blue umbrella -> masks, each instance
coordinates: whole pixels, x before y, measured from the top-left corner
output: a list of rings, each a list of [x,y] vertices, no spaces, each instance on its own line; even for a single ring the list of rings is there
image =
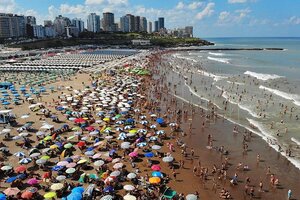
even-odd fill
[[[111,186],[107,186],[107,187],[103,189],[103,191],[109,193],[114,191],[114,188]]]
[[[4,96],[9,96],[9,94],[8,93],[5,93],[1,95],[3,96],[6,97]]]
[[[69,200],[81,200],[82,198],[82,194],[77,192],[72,192],[72,193],[68,195],[66,199]]]
[[[113,155],[116,151],[117,150],[113,149],[109,151],[109,155]]]
[[[31,95],[27,93],[28,94],[24,94],[25,97],[30,97]]]
[[[144,156],[150,158],[150,157],[154,157],[154,153],[152,152],[147,152],[149,153],[145,153]]]
[[[94,147],[89,147],[88,146],[87,151],[91,151],[94,150]]]
[[[0,200],[6,200],[6,198],[5,194],[1,193],[0,194]]]
[[[135,121],[131,118],[130,118],[126,120],[126,123],[133,123]]]
[[[17,93],[14,94],[15,97],[19,97],[21,95]]]
[[[82,187],[76,187],[72,189],[72,193],[78,193],[82,194],[84,192],[84,188]]]
[[[16,180],[19,179],[15,176],[13,177],[8,178],[5,182],[7,183],[11,183]]]
[[[22,179],[22,180],[26,178],[27,177],[26,174],[22,173],[24,174],[20,174],[16,176],[18,179]]]
[[[1,105],[9,105],[11,103],[6,101],[1,103],[3,104]]]
[[[162,173],[158,171],[153,171],[152,173],[152,177],[162,177]]]
[[[70,163],[73,162],[73,159],[69,157],[65,158],[65,162],[66,161]]]
[[[164,119],[162,118],[157,118],[156,122],[160,124],[164,123]]]
[[[52,166],[52,171],[58,171],[64,168],[63,166],[54,166],[53,168]]]

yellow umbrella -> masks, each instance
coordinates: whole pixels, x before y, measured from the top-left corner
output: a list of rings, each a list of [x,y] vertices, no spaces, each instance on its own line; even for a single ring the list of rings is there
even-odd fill
[[[45,141],[52,140],[52,137],[50,136],[46,136],[43,140]]]
[[[65,156],[65,154],[66,150],[65,150],[61,153],[60,157],[62,160]]]
[[[45,194],[44,197],[46,199],[48,199],[56,197],[56,193],[54,192],[49,192]]]
[[[39,159],[48,160],[50,159],[50,156],[45,156],[47,155],[43,156]]]
[[[77,164],[82,164],[87,162],[87,160],[83,159],[79,161],[78,160]]]
[[[110,118],[107,118],[107,117],[103,119],[103,121],[108,122],[110,121]]]
[[[82,119],[87,120],[90,119],[86,117]]]
[[[160,183],[161,179],[158,177],[153,177],[149,178],[149,183],[152,184],[156,184]]]
[[[50,148],[50,149],[54,149],[58,148],[58,145],[54,144],[55,145],[51,145]]]
[[[103,126],[100,131],[101,132],[103,132],[106,128],[106,126]]]
[[[133,129],[134,130],[131,130],[128,132],[134,134],[137,133],[137,130]]]

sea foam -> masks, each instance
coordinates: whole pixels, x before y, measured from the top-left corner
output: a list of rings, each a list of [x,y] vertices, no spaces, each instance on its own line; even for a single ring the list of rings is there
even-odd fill
[[[280,76],[275,74],[267,74],[259,73],[248,71],[247,71],[243,74],[249,75],[258,79],[261,80],[265,81],[275,79],[281,78],[284,76]]]
[[[226,54],[222,53],[218,53],[210,52],[208,54],[216,56],[224,56]]]
[[[293,102],[295,105],[300,106],[300,96],[296,94],[287,93],[282,91],[270,88],[260,85],[259,88],[260,89],[262,89],[270,92],[285,99],[293,101]]]
[[[217,58],[208,56],[207,59],[212,60],[218,62],[229,64],[230,62],[229,63],[230,59],[226,58]]]

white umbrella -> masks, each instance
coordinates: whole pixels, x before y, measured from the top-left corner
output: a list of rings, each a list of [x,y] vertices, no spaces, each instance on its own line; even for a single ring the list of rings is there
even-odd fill
[[[117,163],[112,167],[115,169],[119,169],[123,167],[125,165],[122,163]]]
[[[0,132],[4,133],[8,133],[11,132],[11,129],[4,129]]]
[[[127,191],[131,191],[135,189],[136,188],[132,185],[127,184],[129,185],[124,185],[123,189]]]
[[[128,142],[123,142],[122,144],[121,142],[121,147],[122,149],[126,149],[130,148],[130,143]]]
[[[29,156],[33,158],[40,156],[42,154],[38,153],[34,153]]]
[[[134,173],[129,173],[127,176],[128,179],[131,179],[136,178],[137,175]]]
[[[186,200],[198,200],[198,197],[196,195],[192,194],[188,194],[186,197]]]
[[[57,181],[62,181],[66,179],[66,176],[62,175],[58,176],[56,178]]]
[[[46,163],[48,161],[43,159],[39,159],[35,162],[39,165],[41,165]]]
[[[174,159],[174,158],[170,156],[166,156],[168,157],[165,157],[161,160],[164,160],[162,161],[168,163],[173,161]]]
[[[3,171],[7,171],[12,169],[12,167],[10,166],[5,166],[1,167],[1,170]]]
[[[29,115],[23,115],[19,118],[24,119],[29,118]]]
[[[137,198],[135,196],[128,194],[124,196],[123,199],[126,200],[136,200]]]
[[[104,163],[104,161],[103,160],[99,160],[95,162],[94,161],[94,166],[98,166],[98,167],[103,165]]]
[[[23,132],[19,134],[19,136],[24,137],[28,136],[30,134],[26,132]]]
[[[103,196],[100,200],[113,200],[113,197],[110,195],[105,195],[107,196]]]
[[[25,155],[25,153],[20,151],[21,152],[18,152],[14,153],[15,156],[20,157],[24,157]]]
[[[20,160],[19,163],[22,164],[27,164],[31,162],[32,160],[29,158],[24,158]]]
[[[161,146],[157,145],[153,145],[152,148],[153,150],[157,150],[161,149]]]
[[[120,171],[113,171],[110,175],[110,176],[114,176],[115,177],[120,175]]]

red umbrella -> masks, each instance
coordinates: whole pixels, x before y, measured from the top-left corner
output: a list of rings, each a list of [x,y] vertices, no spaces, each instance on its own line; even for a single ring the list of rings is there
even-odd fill
[[[22,193],[21,197],[24,199],[32,199],[33,193],[29,191],[24,191],[26,192]]]
[[[85,123],[87,121],[82,118],[77,118],[73,121],[76,123]]]
[[[87,144],[83,141],[81,141],[77,143],[78,148],[79,147],[82,147],[86,145]]]
[[[26,167],[24,166],[19,166],[15,168],[15,172],[18,173],[25,172],[26,171]]]
[[[158,165],[154,165],[150,168],[155,171],[160,171],[161,169],[162,168]]]
[[[88,126],[90,127],[86,127],[86,130],[91,131],[95,130],[96,129],[92,126]]]

